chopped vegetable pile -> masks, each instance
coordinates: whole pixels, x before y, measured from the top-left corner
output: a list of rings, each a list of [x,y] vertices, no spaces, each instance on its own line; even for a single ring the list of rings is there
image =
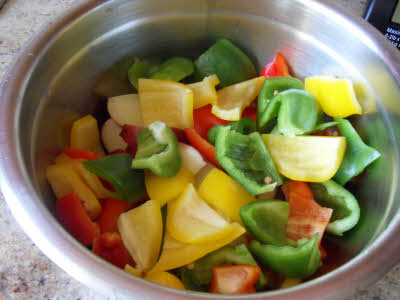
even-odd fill
[[[243,294],[293,286],[309,279],[332,253],[326,252],[321,243],[326,233],[341,236],[356,226],[361,215],[358,201],[344,186],[380,157],[380,153],[364,143],[346,116],[363,113],[350,80],[321,76],[306,78],[305,82],[290,76],[288,64],[279,52],[258,76],[254,65],[245,53],[227,39],[220,39],[194,61],[179,56],[163,61],[152,58],[134,58],[119,62],[101,76],[94,92],[107,98],[108,120],[100,127],[94,116],[88,115],[74,122],[71,130],[70,143],[46,170],[46,177],[57,199],[56,208],[59,221],[70,234],[100,257],[131,274],[159,284],[175,288],[222,294]]]

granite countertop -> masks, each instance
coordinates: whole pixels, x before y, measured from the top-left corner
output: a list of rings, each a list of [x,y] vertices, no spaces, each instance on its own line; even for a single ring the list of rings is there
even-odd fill
[[[61,299],[102,300],[109,299],[88,288],[67,274],[48,259],[23,232],[11,214],[1,194],[0,197],[0,299]],[[60,14],[83,0],[9,0],[0,12],[0,80],[4,75],[5,71],[9,68],[12,60],[26,41],[44,25],[49,23]],[[360,291],[348,300],[375,299],[400,299],[400,267],[399,265],[378,282],[365,291]],[[356,15],[363,16],[368,0],[339,0],[338,2]]]

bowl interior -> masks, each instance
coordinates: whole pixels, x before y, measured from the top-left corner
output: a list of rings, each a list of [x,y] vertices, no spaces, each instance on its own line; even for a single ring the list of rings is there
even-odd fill
[[[340,238],[329,237],[328,250],[330,246],[337,253],[336,262],[344,263],[363,251],[388,225],[399,209],[398,184],[398,145],[400,105],[398,101],[399,89],[382,53],[378,53],[368,36],[347,20],[336,15],[316,2],[284,0],[278,1],[161,1],[150,0],[146,1],[109,1],[86,13],[64,28],[50,41],[45,44],[35,60],[35,66],[27,76],[21,102],[17,110],[18,118],[15,128],[25,168],[37,193],[49,209],[53,211],[55,202],[44,175],[45,168],[54,158],[58,150],[68,145],[70,127],[73,121],[88,113],[95,113],[100,116],[106,100],[93,95],[93,89],[100,74],[116,62],[130,56],[157,56],[161,57],[182,56],[195,58],[220,37],[227,37],[247,53],[256,64],[258,71],[279,50],[287,59],[295,76],[301,78],[312,75],[331,75],[353,79],[366,114],[351,118],[365,142],[381,151],[382,158],[374,164],[359,178],[348,185],[361,205],[361,219],[357,227]]]

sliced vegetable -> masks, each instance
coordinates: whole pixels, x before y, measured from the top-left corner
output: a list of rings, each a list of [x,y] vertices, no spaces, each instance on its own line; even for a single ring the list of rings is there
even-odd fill
[[[232,220],[240,223],[239,208],[255,200],[253,196],[250,194],[239,184],[231,177],[224,172],[214,167],[207,175],[200,185],[198,192],[201,198],[203,199],[213,207]]]
[[[342,162],[346,146],[346,141],[344,137],[334,137],[304,136],[290,137],[286,136],[269,134],[263,134],[262,137],[280,173],[292,180],[306,181],[311,182],[321,182],[326,181],[334,176]]]
[[[280,289],[283,289],[292,287],[298,285],[302,282],[301,279],[295,278],[290,278],[286,277],[280,287]]]
[[[122,269],[128,264],[132,264],[132,259],[123,244],[119,234],[115,232],[111,233],[107,232],[109,233],[104,233],[94,239],[92,252],[98,256],[109,262],[114,265]]]
[[[147,77],[150,67],[150,65],[148,61],[137,58],[136,57],[133,63],[130,67],[128,71],[128,78],[130,83],[134,86],[137,91],[138,89],[138,79],[141,78]],[[119,125],[124,125],[122,124],[121,124]]]
[[[253,120],[256,124],[257,120],[257,109],[255,107],[249,106],[247,107],[246,107],[242,114],[242,118],[248,118],[253,119]]]
[[[86,212],[92,220],[96,218],[100,213],[102,209],[100,204],[96,196],[73,169],[73,168],[67,165],[63,164],[49,165],[46,170],[46,177],[51,186],[53,191],[57,198],[63,197],[70,193],[75,192],[80,200],[81,200]]]
[[[260,75],[266,77],[266,78],[271,77],[273,77],[290,76],[288,64],[283,55],[279,52],[278,52],[271,62],[270,62],[265,66]]]
[[[132,125],[143,126],[144,124],[142,117],[140,106],[139,98],[138,94],[129,94],[125,95],[122,95],[109,98],[107,102],[107,109],[110,116],[113,120],[121,126],[126,125]]]
[[[110,197],[102,199],[102,212],[96,221],[100,228],[101,233],[112,232],[116,232],[117,228],[117,223],[119,216],[130,208],[132,204],[128,202],[113,198]]]
[[[247,135],[255,131],[256,127],[255,122],[250,118],[242,118],[242,119],[238,121],[232,122],[225,126],[230,126],[231,130],[232,130],[239,133]],[[211,127],[207,135],[208,140],[211,144],[215,144],[215,140],[219,129],[223,127],[223,125],[218,125]]]
[[[200,198],[192,184],[188,184],[178,199],[168,204],[167,223],[167,230],[172,237],[178,241],[189,244],[198,244],[217,241],[229,235],[234,229],[234,227],[209,206],[204,200]]]
[[[152,200],[157,200],[161,207],[170,201],[176,199],[182,192],[186,188],[188,183],[194,183],[194,177],[193,173],[183,167],[174,177],[167,178],[159,176],[149,171],[145,172],[145,182],[147,193]]]
[[[286,235],[286,226],[289,215],[289,203],[279,200],[257,200],[240,208],[239,212],[243,223],[248,231],[253,235],[255,239],[265,244],[270,244],[278,246],[283,246],[287,244]]]
[[[146,276],[143,278],[145,279],[158,284],[173,288],[184,290],[185,288],[183,284],[179,278],[172,274],[164,271],[163,272],[153,273]]]
[[[116,123],[113,119],[109,118],[104,124],[101,130],[101,135],[102,141],[108,153],[110,153],[116,150],[122,150],[126,149],[128,145],[120,135],[121,131],[122,131],[122,127]]]
[[[216,125],[225,125],[229,123],[229,121],[223,120],[211,113],[211,110],[212,106],[210,105],[206,105],[193,111],[194,125],[194,127],[197,132],[203,139],[207,139],[207,136],[209,129]]]
[[[86,150],[71,148],[64,148],[64,150],[65,154],[69,156],[70,158],[77,159],[91,160],[101,158],[102,156],[98,154]]]
[[[206,163],[198,150],[191,146],[183,143],[179,143],[179,151],[181,158],[182,163],[182,167],[188,170],[194,174],[195,174],[206,165]]]
[[[137,268],[132,267],[131,265],[127,264],[126,266],[125,264],[124,271],[125,271],[130,274],[134,276],[141,277],[142,277],[143,273],[143,270],[141,270]]]
[[[332,77],[314,76],[316,77],[305,78],[305,89],[309,92],[314,95],[321,105],[322,109],[327,116],[344,118],[354,114],[362,114],[362,109],[357,100],[352,82],[347,79],[339,79]]]
[[[154,71],[150,77],[152,79],[169,80],[178,82],[187,77],[191,75],[194,71],[194,65],[192,61],[186,58],[178,57],[169,59],[164,62]]]
[[[194,262],[190,269],[187,266],[182,268],[182,279],[184,283],[188,280],[193,284],[200,287],[198,290],[207,290],[212,280],[213,275],[212,270],[215,267],[223,265],[241,265],[245,264],[258,266],[257,262],[256,262],[245,244],[241,244],[236,246],[227,246],[210,253]],[[261,271],[255,287],[260,288],[266,287],[267,279]]]
[[[179,152],[177,139],[173,131],[164,123],[160,121],[157,121],[149,125],[148,129],[143,130],[138,133],[138,148],[135,157],[132,162],[132,168],[137,169],[149,169],[160,177],[172,177],[176,175],[181,168],[181,160]]]
[[[217,75],[213,74],[202,79],[202,81],[186,85],[193,91],[194,101],[194,109],[200,108],[209,104],[213,104],[217,100],[217,96],[216,87],[220,82]]]
[[[320,245],[322,237],[332,215],[333,210],[330,208],[322,207],[315,202],[313,195],[308,183],[297,181],[288,181],[283,186],[283,191],[290,208],[289,217],[286,228],[286,236],[291,239],[296,240],[307,238],[309,239],[318,234],[318,245]],[[290,277],[292,276],[288,275],[286,276]]]
[[[140,270],[146,271],[153,267],[156,262],[159,255],[162,239],[163,228],[162,223],[161,209],[157,201],[149,200],[140,206],[122,214],[120,216],[118,220],[118,229],[121,235],[122,240],[126,248],[136,263],[136,268]]]
[[[218,266],[213,268],[213,278],[210,287],[210,293],[227,294],[242,294],[255,293],[256,291],[254,285],[258,279],[261,271],[258,266],[250,265],[228,265],[224,266]]]
[[[236,239],[244,233],[245,233],[245,229],[237,223],[233,223],[234,229],[230,234],[221,239],[211,243],[195,244],[188,244],[182,243],[172,238],[170,234],[166,231],[163,247],[160,258],[154,268],[149,271],[148,274],[155,272],[170,270],[189,264],[209,253],[226,245]]]
[[[222,169],[217,159],[215,152],[215,147],[209,143],[198,134],[195,130],[190,128],[186,128],[184,131],[187,138],[189,142],[193,147],[199,151],[204,158],[217,167],[221,169]]]
[[[310,183],[310,187],[317,203],[325,207],[333,208],[332,216],[326,230],[331,233],[340,236],[345,232],[351,229],[357,224],[360,217],[360,208],[356,199],[352,194],[340,185],[331,180],[320,183]]]
[[[212,109],[212,113],[223,120],[227,120],[236,121],[241,119],[241,115],[244,110],[258,95],[265,79],[266,78],[261,76],[253,79],[231,85],[217,91],[218,97],[217,102],[213,104]]]
[[[100,135],[98,127],[97,121],[92,115],[88,115],[84,117],[75,121],[72,126],[71,131],[70,140],[71,138],[70,144],[71,148],[86,150],[100,155],[104,155],[104,151],[101,145],[100,139]]]
[[[321,262],[321,254],[318,245],[318,235],[316,234],[310,240],[302,239],[298,241],[298,247],[284,246],[279,246],[262,244],[254,239],[250,244],[250,249],[257,259],[274,271],[279,273],[287,277],[296,278],[304,278],[313,274],[318,268]]]
[[[256,132],[249,135],[245,135],[232,131],[229,126],[219,130],[216,140],[216,156],[221,165],[227,172],[231,176],[244,188],[251,194],[255,195],[271,191],[278,185],[282,184],[282,179],[275,166],[270,155],[261,138],[260,134]]]
[[[86,169],[110,183],[116,192],[111,195],[116,198],[129,202],[133,202],[138,200],[145,195],[144,180],[144,175],[142,170],[134,170],[131,168],[132,158],[129,154],[114,154],[116,155],[111,155],[95,160],[87,161],[83,163]]]
[[[164,122],[169,126],[179,128],[193,128],[193,93],[191,89],[180,83],[166,80],[150,79],[139,79],[139,97],[142,116],[145,126],[159,120]]]
[[[272,102],[272,100],[277,93],[282,92],[289,89],[294,89],[303,90],[304,86],[302,82],[296,78],[288,77],[274,77],[265,79],[261,89],[258,97],[257,110],[257,126],[261,132],[268,132],[275,126],[276,122],[276,117],[278,116],[280,103],[277,101]]]
[[[57,215],[58,219],[64,228],[84,246],[88,246],[92,245],[94,238],[100,234],[99,226],[91,220],[81,202],[76,192],[70,192],[59,198],[56,203],[56,207]]]
[[[257,76],[256,70],[250,59],[238,48],[226,39],[221,39],[212,46],[195,61],[196,71],[195,75],[199,81],[200,80],[207,76],[215,74],[217,75],[220,81],[220,86],[223,87],[247,80]]]
[[[342,164],[341,164],[339,169],[333,178],[333,180],[342,185],[348,182],[353,177],[358,175],[369,165],[381,156],[379,152],[373,148],[366,145],[362,140],[356,131],[348,120],[337,118],[333,119],[338,122],[337,126],[341,134],[345,137],[347,145]]]

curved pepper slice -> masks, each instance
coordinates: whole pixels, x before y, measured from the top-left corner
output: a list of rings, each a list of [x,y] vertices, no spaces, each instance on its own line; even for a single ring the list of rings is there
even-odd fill
[[[183,284],[179,278],[172,274],[164,271],[163,272],[155,273],[150,274],[143,278],[145,279],[152,282],[169,287],[184,290],[185,288]]]
[[[378,151],[371,147],[366,145],[362,140],[356,131],[348,120],[337,118],[333,119],[338,122],[337,126],[340,132],[346,139],[347,146],[342,163],[339,169],[333,178],[333,180],[342,185],[348,182],[353,177],[358,175],[370,164],[380,157],[381,155]]]
[[[194,65],[192,61],[186,58],[178,57],[169,59],[164,62],[151,74],[150,79],[156,79],[176,81],[180,81],[190,75],[194,72]]]
[[[254,240],[250,244],[250,250],[261,262],[273,270],[287,277],[294,278],[304,278],[310,276],[317,270],[320,265],[321,259],[321,253],[318,247],[318,233],[310,239],[302,239],[298,241],[298,247],[284,246],[266,245]]]
[[[265,66],[260,75],[269,78],[267,77],[271,77],[290,76],[289,71],[288,63],[287,62],[283,55],[279,52],[278,52],[271,62],[270,62]]]
[[[274,163],[259,133],[255,132],[249,135],[243,135],[234,131],[228,126],[219,130],[216,140],[216,155],[218,160],[221,165],[227,172],[231,176],[251,194],[256,195],[271,191],[278,185],[282,184],[282,179],[276,168]]]
[[[176,175],[181,168],[181,158],[179,152],[177,139],[173,131],[164,123],[160,121],[157,121],[149,125],[148,129],[143,130],[138,133],[138,147],[135,158],[132,161],[132,168],[137,169],[149,169],[161,177],[172,177]]]
[[[182,279],[184,283],[191,287],[198,287],[197,290],[202,291],[207,290],[212,280],[212,269],[217,266],[226,265],[242,265],[244,264],[258,266],[252,255],[244,243],[236,246],[226,246],[208,254],[202,258],[194,262],[190,269],[187,267],[181,267],[181,273]],[[268,280],[265,275],[261,272],[256,284],[256,288],[261,288],[267,285]]]
[[[271,102],[277,92],[281,92],[290,89],[296,89],[303,90],[304,86],[302,82],[296,78],[288,77],[273,77],[265,79],[261,89],[258,97],[257,110],[257,126],[261,132],[268,132],[275,126],[275,117],[276,119],[279,109],[278,101],[272,105]]]
[[[320,183],[310,183],[310,187],[313,193],[315,199],[321,206],[332,208],[333,212],[329,223],[326,230],[331,233],[340,236],[346,231],[351,229],[357,224],[360,217],[360,208],[356,199],[352,194],[340,185],[331,180]]]
[[[186,85],[193,91],[193,105],[195,109],[205,106],[209,104],[213,104],[217,99],[217,93],[215,88],[220,82],[217,75],[213,74],[204,78],[202,81]]]
[[[259,241],[266,244],[270,244],[278,246],[283,246],[287,244],[286,235],[286,226],[289,215],[289,202],[278,200],[257,200],[240,208],[239,212],[243,223],[248,231]]]
[[[256,128],[255,121],[251,118],[242,118],[241,120],[229,123],[227,126],[230,126],[233,131],[246,135],[256,131]],[[215,140],[219,129],[225,127],[222,125],[215,125],[208,130],[207,138],[208,140],[211,144],[215,144]]]

